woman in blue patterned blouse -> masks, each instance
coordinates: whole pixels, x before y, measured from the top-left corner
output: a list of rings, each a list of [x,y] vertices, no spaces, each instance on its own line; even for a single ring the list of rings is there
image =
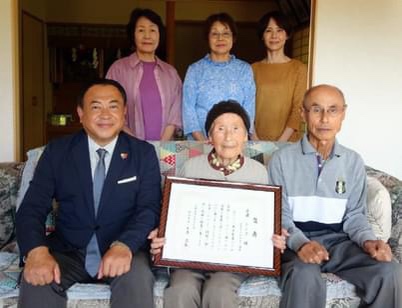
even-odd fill
[[[251,66],[247,63],[234,57],[230,52],[236,39],[237,30],[234,21],[231,16],[226,13],[220,13],[209,16],[206,21],[205,34],[209,44],[210,51],[205,57],[189,66],[185,78],[183,88],[183,121],[184,133],[188,138],[202,141],[206,139],[206,133],[204,130],[204,126],[207,113],[215,103],[224,100],[234,100],[239,102],[247,112],[253,127],[255,111],[255,85]]]

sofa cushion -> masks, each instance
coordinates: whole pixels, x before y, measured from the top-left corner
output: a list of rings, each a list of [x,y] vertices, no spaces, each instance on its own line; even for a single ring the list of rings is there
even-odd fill
[[[212,148],[210,144],[206,143],[202,143],[195,141],[185,141],[169,142],[151,141],[150,143],[154,145],[160,164],[161,173],[163,177],[176,175],[183,165],[186,160],[199,155],[210,152]],[[267,166],[271,156],[279,147],[287,145],[277,143],[260,141],[258,142],[249,141],[244,150],[245,156],[252,158]]]
[[[240,295],[238,307],[278,307],[281,292],[276,279],[272,277],[260,276],[251,276],[241,284],[238,294]],[[20,270],[18,266],[19,259],[17,254],[13,254],[0,252],[0,307],[15,307],[17,301],[19,290],[17,286],[17,282],[18,274]],[[75,307],[85,308],[96,307],[109,307],[110,289],[108,285],[104,284],[79,284],[77,283],[67,290],[68,308]],[[360,301],[355,292],[355,287],[349,283],[332,274],[322,274],[322,278],[326,281],[327,289],[327,307],[358,308]],[[166,270],[158,268],[155,272],[154,298],[155,304],[155,308],[163,308],[163,294],[169,279]]]
[[[23,165],[16,163],[2,163],[0,166],[0,249],[11,240],[14,234],[14,224],[15,210],[14,206],[19,185],[20,176],[21,170]]]
[[[374,169],[370,167],[366,166],[367,175],[372,176],[378,179],[387,189],[390,194],[392,205],[392,226],[391,235],[389,241],[388,241],[391,246],[394,257],[402,264],[402,181],[382,171]]]
[[[16,210],[19,210],[18,209],[21,204],[26,192],[27,192],[30,183],[33,177],[33,175],[39,159],[43,153],[44,147],[41,147],[30,150],[26,153],[28,158],[25,164],[21,181],[20,187],[18,193],[16,205]]]
[[[30,183],[33,177],[35,169],[40,158],[43,152],[45,147],[38,147],[27,152],[27,156],[28,158],[25,165],[22,176],[20,187],[18,193],[16,204],[16,212],[20,206],[27,191]],[[46,222],[46,232],[48,233],[54,231],[55,221],[55,216],[53,212],[48,215]],[[54,207],[56,206],[54,203]]]
[[[387,241],[390,237],[392,224],[391,217],[392,208],[391,210],[391,200],[390,195],[387,189],[382,185],[380,181],[374,177],[368,176],[367,179],[367,216],[369,223],[370,223],[377,238]]]

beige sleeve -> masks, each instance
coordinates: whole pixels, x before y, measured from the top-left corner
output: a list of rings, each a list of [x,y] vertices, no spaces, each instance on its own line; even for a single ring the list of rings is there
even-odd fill
[[[304,64],[298,66],[297,73],[296,82],[295,82],[292,100],[292,110],[287,120],[286,127],[290,127],[296,131],[300,131],[301,116],[300,111],[304,94],[307,88],[307,68]]]

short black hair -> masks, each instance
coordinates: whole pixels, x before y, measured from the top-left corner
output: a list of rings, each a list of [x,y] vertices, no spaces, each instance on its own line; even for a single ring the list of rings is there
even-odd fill
[[[279,11],[271,11],[262,16],[258,22],[257,30],[257,34],[260,40],[264,39],[263,38],[264,33],[269,23],[270,19],[273,19],[280,28],[284,29],[289,39],[293,33],[293,30],[289,22],[287,17],[282,13]]]
[[[218,13],[208,16],[206,20],[205,19],[204,30],[204,36],[207,41],[212,27],[215,22],[219,22],[225,25],[227,25],[232,33],[234,43],[237,37],[237,28],[234,19],[228,14],[224,12],[220,12],[222,13]]]
[[[85,107],[84,106],[84,102],[83,101],[84,97],[88,90],[94,86],[99,85],[105,86],[109,85],[115,87],[120,93],[123,99],[124,105],[126,105],[127,101],[127,96],[125,91],[122,85],[118,82],[114,80],[108,79],[98,79],[90,82],[84,85],[79,94],[77,100],[77,105],[81,108]]]
[[[242,119],[246,129],[248,135],[250,128],[250,119],[247,113],[240,103],[234,100],[228,100],[226,101],[221,101],[213,105],[213,106],[209,111],[206,118],[205,126],[205,130],[208,136],[212,125],[216,118],[223,114],[228,113],[233,113],[238,115]]]
[[[160,16],[157,13],[150,9],[135,8],[131,13],[129,21],[127,25],[127,34],[130,45],[134,50],[136,48],[134,35],[137,22],[139,18],[143,17],[149,20],[153,23],[157,25],[159,31],[160,37],[159,44],[157,48],[157,53],[159,53],[161,46],[164,46],[166,33],[165,27]]]

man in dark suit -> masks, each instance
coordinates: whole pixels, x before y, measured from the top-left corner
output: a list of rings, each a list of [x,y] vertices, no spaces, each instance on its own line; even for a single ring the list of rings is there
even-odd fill
[[[43,153],[36,169],[35,174],[16,217],[17,239],[25,265],[22,277],[19,303],[19,307],[66,307],[66,290],[76,282],[89,282],[104,281],[111,285],[111,306],[120,308],[129,307],[147,308],[153,306],[153,277],[149,264],[147,255],[142,249],[146,244],[147,235],[158,224],[160,204],[160,170],[153,146],[137,139],[123,132],[126,110],[126,95],[123,88],[117,82],[110,80],[101,80],[91,84],[82,94],[77,107],[77,111],[84,130],[76,134],[49,143]],[[47,237],[45,234],[45,220],[52,207],[53,197],[58,203],[55,231]]]

